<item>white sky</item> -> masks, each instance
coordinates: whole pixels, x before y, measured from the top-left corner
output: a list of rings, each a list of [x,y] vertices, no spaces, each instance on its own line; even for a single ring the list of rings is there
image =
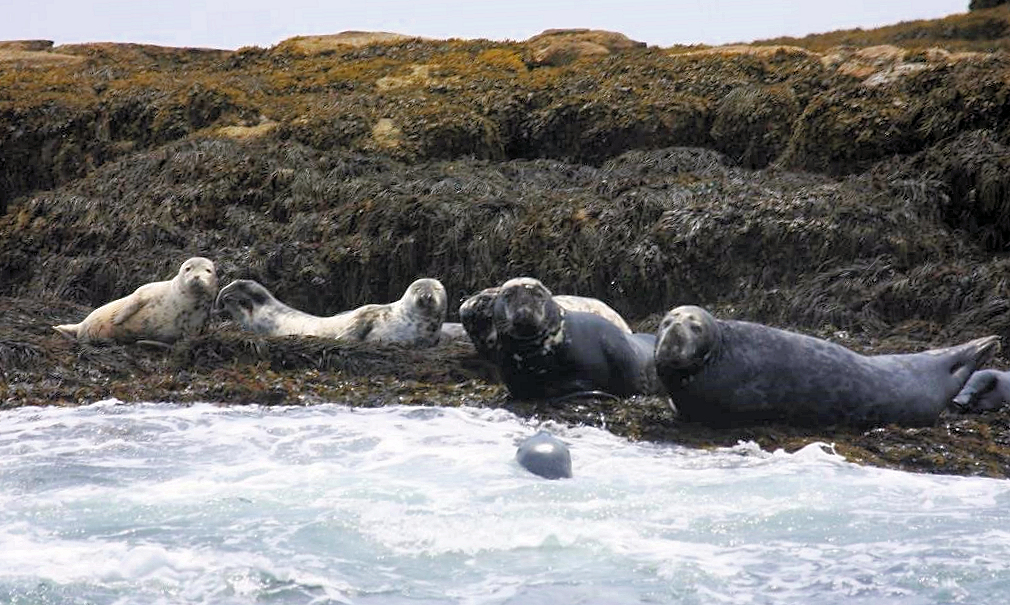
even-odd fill
[[[844,0],[838,3],[813,0],[620,0],[609,1],[591,0],[485,2],[480,0],[204,0],[7,0],[0,19],[0,40],[29,39],[53,39],[56,44],[107,41],[233,49],[243,46],[269,47],[291,36],[335,33],[346,30],[387,31],[438,38],[481,38],[522,40],[549,28],[587,27],[621,32],[636,40],[662,46],[696,43],[716,44],[861,27],[865,29],[909,20],[934,18],[967,11],[969,0]]]

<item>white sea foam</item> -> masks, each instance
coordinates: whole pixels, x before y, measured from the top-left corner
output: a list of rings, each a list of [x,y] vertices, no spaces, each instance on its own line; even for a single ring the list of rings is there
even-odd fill
[[[575,478],[550,482],[528,474],[512,460],[518,441],[539,429],[500,410],[403,407],[365,410],[336,406],[282,407],[145,404],[128,405],[111,400],[83,408],[24,408],[0,415],[0,602],[27,603],[464,603],[468,604],[597,602],[708,603],[1010,603],[1010,488],[1007,481],[911,474],[857,466],[837,455],[830,444],[813,444],[795,453],[764,452],[751,443],[709,452],[671,445],[632,443],[594,428],[549,426],[571,447]]]

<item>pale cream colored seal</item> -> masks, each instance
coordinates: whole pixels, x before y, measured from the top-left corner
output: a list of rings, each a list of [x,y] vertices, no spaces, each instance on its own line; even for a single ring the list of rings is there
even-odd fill
[[[154,341],[160,343],[171,343],[183,337],[198,333],[205,325],[217,291],[217,278],[214,262],[202,257],[194,257],[184,261],[174,279],[150,283],[141,286],[128,296],[110,302],[94,310],[80,323],[53,326],[56,331],[69,338],[84,342],[111,340],[119,342]]]
[[[324,337],[347,341],[386,342],[419,348],[429,347],[438,344],[447,309],[447,296],[443,285],[437,279],[423,278],[413,282],[398,301],[387,304],[370,304],[329,317],[320,317],[297,310],[276,299],[264,286],[253,280],[237,280],[224,287],[218,295],[216,306],[225,311],[244,328],[257,333],[273,336],[302,335]]]

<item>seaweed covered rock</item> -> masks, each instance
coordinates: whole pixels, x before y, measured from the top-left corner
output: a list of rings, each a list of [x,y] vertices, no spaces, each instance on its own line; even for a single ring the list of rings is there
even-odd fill
[[[763,168],[776,159],[783,150],[790,137],[793,122],[799,111],[799,105],[795,94],[790,87],[783,85],[770,86],[741,86],[730,91],[720,102],[716,110],[711,134],[717,148],[743,166],[750,168]]]
[[[527,40],[526,45],[530,47],[532,52],[531,64],[536,65],[560,66],[568,64],[582,58],[607,56],[613,53],[635,48],[646,47],[645,43],[635,41],[620,33],[600,30],[578,29],[550,29]]]
[[[263,339],[220,325],[165,352],[65,343],[49,328],[171,272],[188,256],[213,258],[222,280],[255,279],[293,306],[320,316],[395,298],[417,277],[437,277],[448,288],[450,318],[464,296],[519,275],[535,276],[554,290],[604,299],[641,331],[653,331],[665,311],[679,304],[703,304],[721,317],[751,320],[822,336],[864,352],[913,352],[993,333],[1010,338],[1007,183],[1008,7],[1000,6],[940,20],[747,45],[658,49],[602,32],[555,32],[521,43],[353,33],[297,38],[272,47],[223,51],[122,44],[68,45],[29,41],[0,44],[0,382],[1,405],[85,402],[104,397],[220,402],[489,405],[566,422],[601,424],[623,435],[709,446],[753,439],[765,447],[799,448],[814,440],[833,441],[851,459],[904,468],[1005,476],[1010,468],[1006,418],[949,416],[925,430],[822,435],[772,427],[754,431],[710,432],[679,422],[665,400],[579,401],[553,410],[510,399],[471,347],[439,347],[421,356],[399,350],[358,349],[312,339]],[[537,62],[534,55],[564,41],[553,60]]]
[[[920,68],[896,70],[892,67],[849,82],[842,81],[807,104],[794,125],[790,141],[781,161],[784,166],[832,174],[844,174],[865,170],[875,163],[893,156],[913,154],[966,130],[999,126],[1003,120],[1002,100],[1010,91],[1010,87],[1001,74],[1008,68],[1004,55],[973,55],[953,60],[929,62]]]
[[[472,160],[407,164],[385,157],[338,150],[326,153],[294,143],[269,140],[206,139],[186,141],[109,164],[73,184],[29,198],[0,220],[3,282],[0,293],[19,296],[51,294],[94,306],[136,288],[138,277],[163,274],[182,258],[199,254],[213,257],[222,279],[254,278],[296,308],[327,316],[366,303],[393,300],[418,276],[438,277],[447,287],[450,302],[517,275],[535,275],[556,290],[601,298],[631,318],[643,318],[678,304],[705,301],[729,305],[756,318],[783,318],[816,328],[828,323],[844,329],[910,318],[946,322],[986,298],[983,282],[973,285],[970,297],[940,306],[922,291],[887,287],[918,267],[982,261],[939,220],[944,184],[936,180],[887,182],[868,175],[837,180],[803,173],[751,171],[736,167],[717,152],[686,148],[630,152],[599,167],[545,160],[482,161]]]
[[[971,0],[969,3],[969,10],[978,10],[992,8],[1003,4],[1007,4],[1007,0]]]
[[[973,244],[989,252],[1006,252],[1010,246],[1010,148],[1007,144],[1007,133],[991,129],[980,129],[963,133],[915,155],[900,163],[898,167],[887,165],[879,167],[876,171],[884,178],[894,181],[919,179],[939,185],[930,188],[937,197],[933,203],[939,210],[942,220],[953,229],[962,230]]]

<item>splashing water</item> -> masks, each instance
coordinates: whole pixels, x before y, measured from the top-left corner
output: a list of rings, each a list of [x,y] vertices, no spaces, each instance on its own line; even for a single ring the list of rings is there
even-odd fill
[[[127,405],[112,400],[81,408],[24,408],[0,414],[0,603],[94,603],[115,605],[165,603],[559,604],[564,603],[1010,603],[1010,481],[910,474],[852,465],[819,444],[792,454],[763,452],[751,444],[714,451],[629,442],[597,429],[552,427],[571,446],[575,478],[549,482],[527,473],[512,460],[518,442],[538,428],[501,410],[400,407],[364,410],[333,405],[306,407]]]

